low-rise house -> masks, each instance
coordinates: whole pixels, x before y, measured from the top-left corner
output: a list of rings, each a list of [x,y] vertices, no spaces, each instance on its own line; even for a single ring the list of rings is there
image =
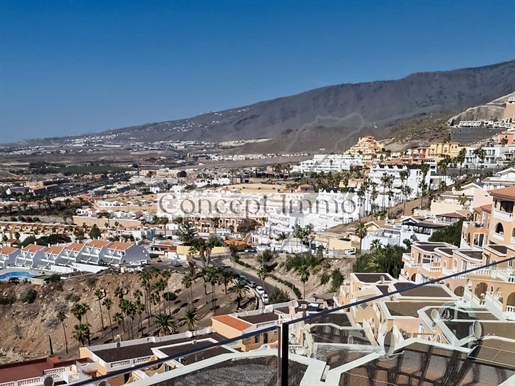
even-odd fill
[[[37,267],[41,265],[43,256],[43,252],[48,248],[46,247],[34,244],[31,244],[21,249],[20,254],[16,258],[15,265],[20,267],[29,268],[33,268]]]
[[[16,261],[16,257],[20,254],[21,250],[20,249],[8,246],[4,246],[0,247],[0,269],[6,268],[11,265],[14,265]]]

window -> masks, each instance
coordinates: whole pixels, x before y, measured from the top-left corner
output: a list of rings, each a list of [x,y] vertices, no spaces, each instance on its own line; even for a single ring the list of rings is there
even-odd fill
[[[498,223],[495,228],[495,233],[499,234],[500,235],[504,235],[504,229],[502,224],[500,223]]]

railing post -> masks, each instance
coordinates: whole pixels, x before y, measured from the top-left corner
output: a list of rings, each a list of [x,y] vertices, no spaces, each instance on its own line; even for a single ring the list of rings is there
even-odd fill
[[[282,324],[281,339],[281,386],[288,386],[288,365],[289,357],[288,359],[289,347],[289,326],[287,322]]]
[[[276,384],[277,386],[281,386],[281,357],[282,357],[281,353],[282,343],[281,339],[282,339],[281,329],[278,325],[278,329],[277,331],[278,335],[277,344],[277,380]]]

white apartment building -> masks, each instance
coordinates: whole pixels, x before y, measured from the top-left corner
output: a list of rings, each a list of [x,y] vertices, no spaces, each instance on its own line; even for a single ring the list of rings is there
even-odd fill
[[[11,247],[9,246],[4,246],[0,247],[0,269],[6,268],[8,265],[12,265],[15,263],[16,259],[20,252],[20,249]]]
[[[379,193],[382,193],[382,184],[381,179],[385,173],[394,176],[393,187],[397,193],[400,192],[400,188],[403,184],[399,174],[404,170],[408,170],[409,174],[407,178],[404,182],[405,185],[411,187],[412,192],[409,198],[412,199],[418,197],[420,194],[420,183],[422,180],[423,176],[420,165],[380,164],[374,164],[371,168],[368,176],[370,180],[378,184],[378,188]],[[425,183],[433,188],[437,188],[437,184],[431,183],[437,175],[437,166],[435,162],[427,162],[429,167],[429,171],[426,176]]]
[[[76,271],[90,271],[94,272],[98,271],[98,267],[92,267],[88,268],[88,264],[97,265],[102,261],[108,266],[129,263],[139,264],[143,261],[149,261],[149,252],[141,246],[134,243],[118,242],[113,242],[101,240],[93,240],[85,244],[77,243],[72,243],[65,245],[57,245],[43,246],[32,244],[20,249],[5,246],[0,248],[0,269],[9,267],[19,267],[29,269],[42,269],[51,271],[64,273]]]
[[[465,162],[463,163],[463,167],[468,169],[495,168],[503,165],[506,160],[506,154],[513,154],[515,151],[515,146],[506,146],[487,146],[482,148],[485,152],[485,156],[484,160],[479,159],[475,154],[474,156],[474,151],[479,147],[475,146],[471,147],[466,147],[466,151]]]
[[[313,172],[318,173],[322,172],[326,173],[330,172],[334,173],[346,170],[350,170],[353,165],[363,166],[363,156],[355,156],[344,154],[318,154],[311,160],[302,161],[299,165],[293,167],[293,171],[304,173],[309,173]]]

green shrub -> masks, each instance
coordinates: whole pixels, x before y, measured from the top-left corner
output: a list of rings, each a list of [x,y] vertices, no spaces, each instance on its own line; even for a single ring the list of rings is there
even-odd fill
[[[13,297],[7,296],[1,296],[0,299],[0,305],[9,305],[14,304],[15,300]]]
[[[56,283],[61,281],[61,276],[59,274],[55,273],[48,277],[48,281],[51,283]]]
[[[338,269],[334,269],[331,274],[331,292],[334,292],[338,290],[343,283],[344,279],[343,275],[341,273]]]
[[[65,300],[75,303],[77,303],[81,300],[80,296],[74,293],[70,293],[65,296]]]
[[[94,276],[88,276],[85,280],[86,285],[91,288],[95,287],[96,284],[98,279]]]
[[[289,296],[287,292],[277,287],[275,287],[270,295],[270,302],[271,304],[287,302],[290,300]]]
[[[320,284],[323,285],[327,284],[331,278],[331,276],[328,272],[324,272],[321,276],[320,280]]]
[[[29,303],[29,304],[34,303],[37,297],[37,292],[33,289],[29,289],[22,299],[22,302]]]

